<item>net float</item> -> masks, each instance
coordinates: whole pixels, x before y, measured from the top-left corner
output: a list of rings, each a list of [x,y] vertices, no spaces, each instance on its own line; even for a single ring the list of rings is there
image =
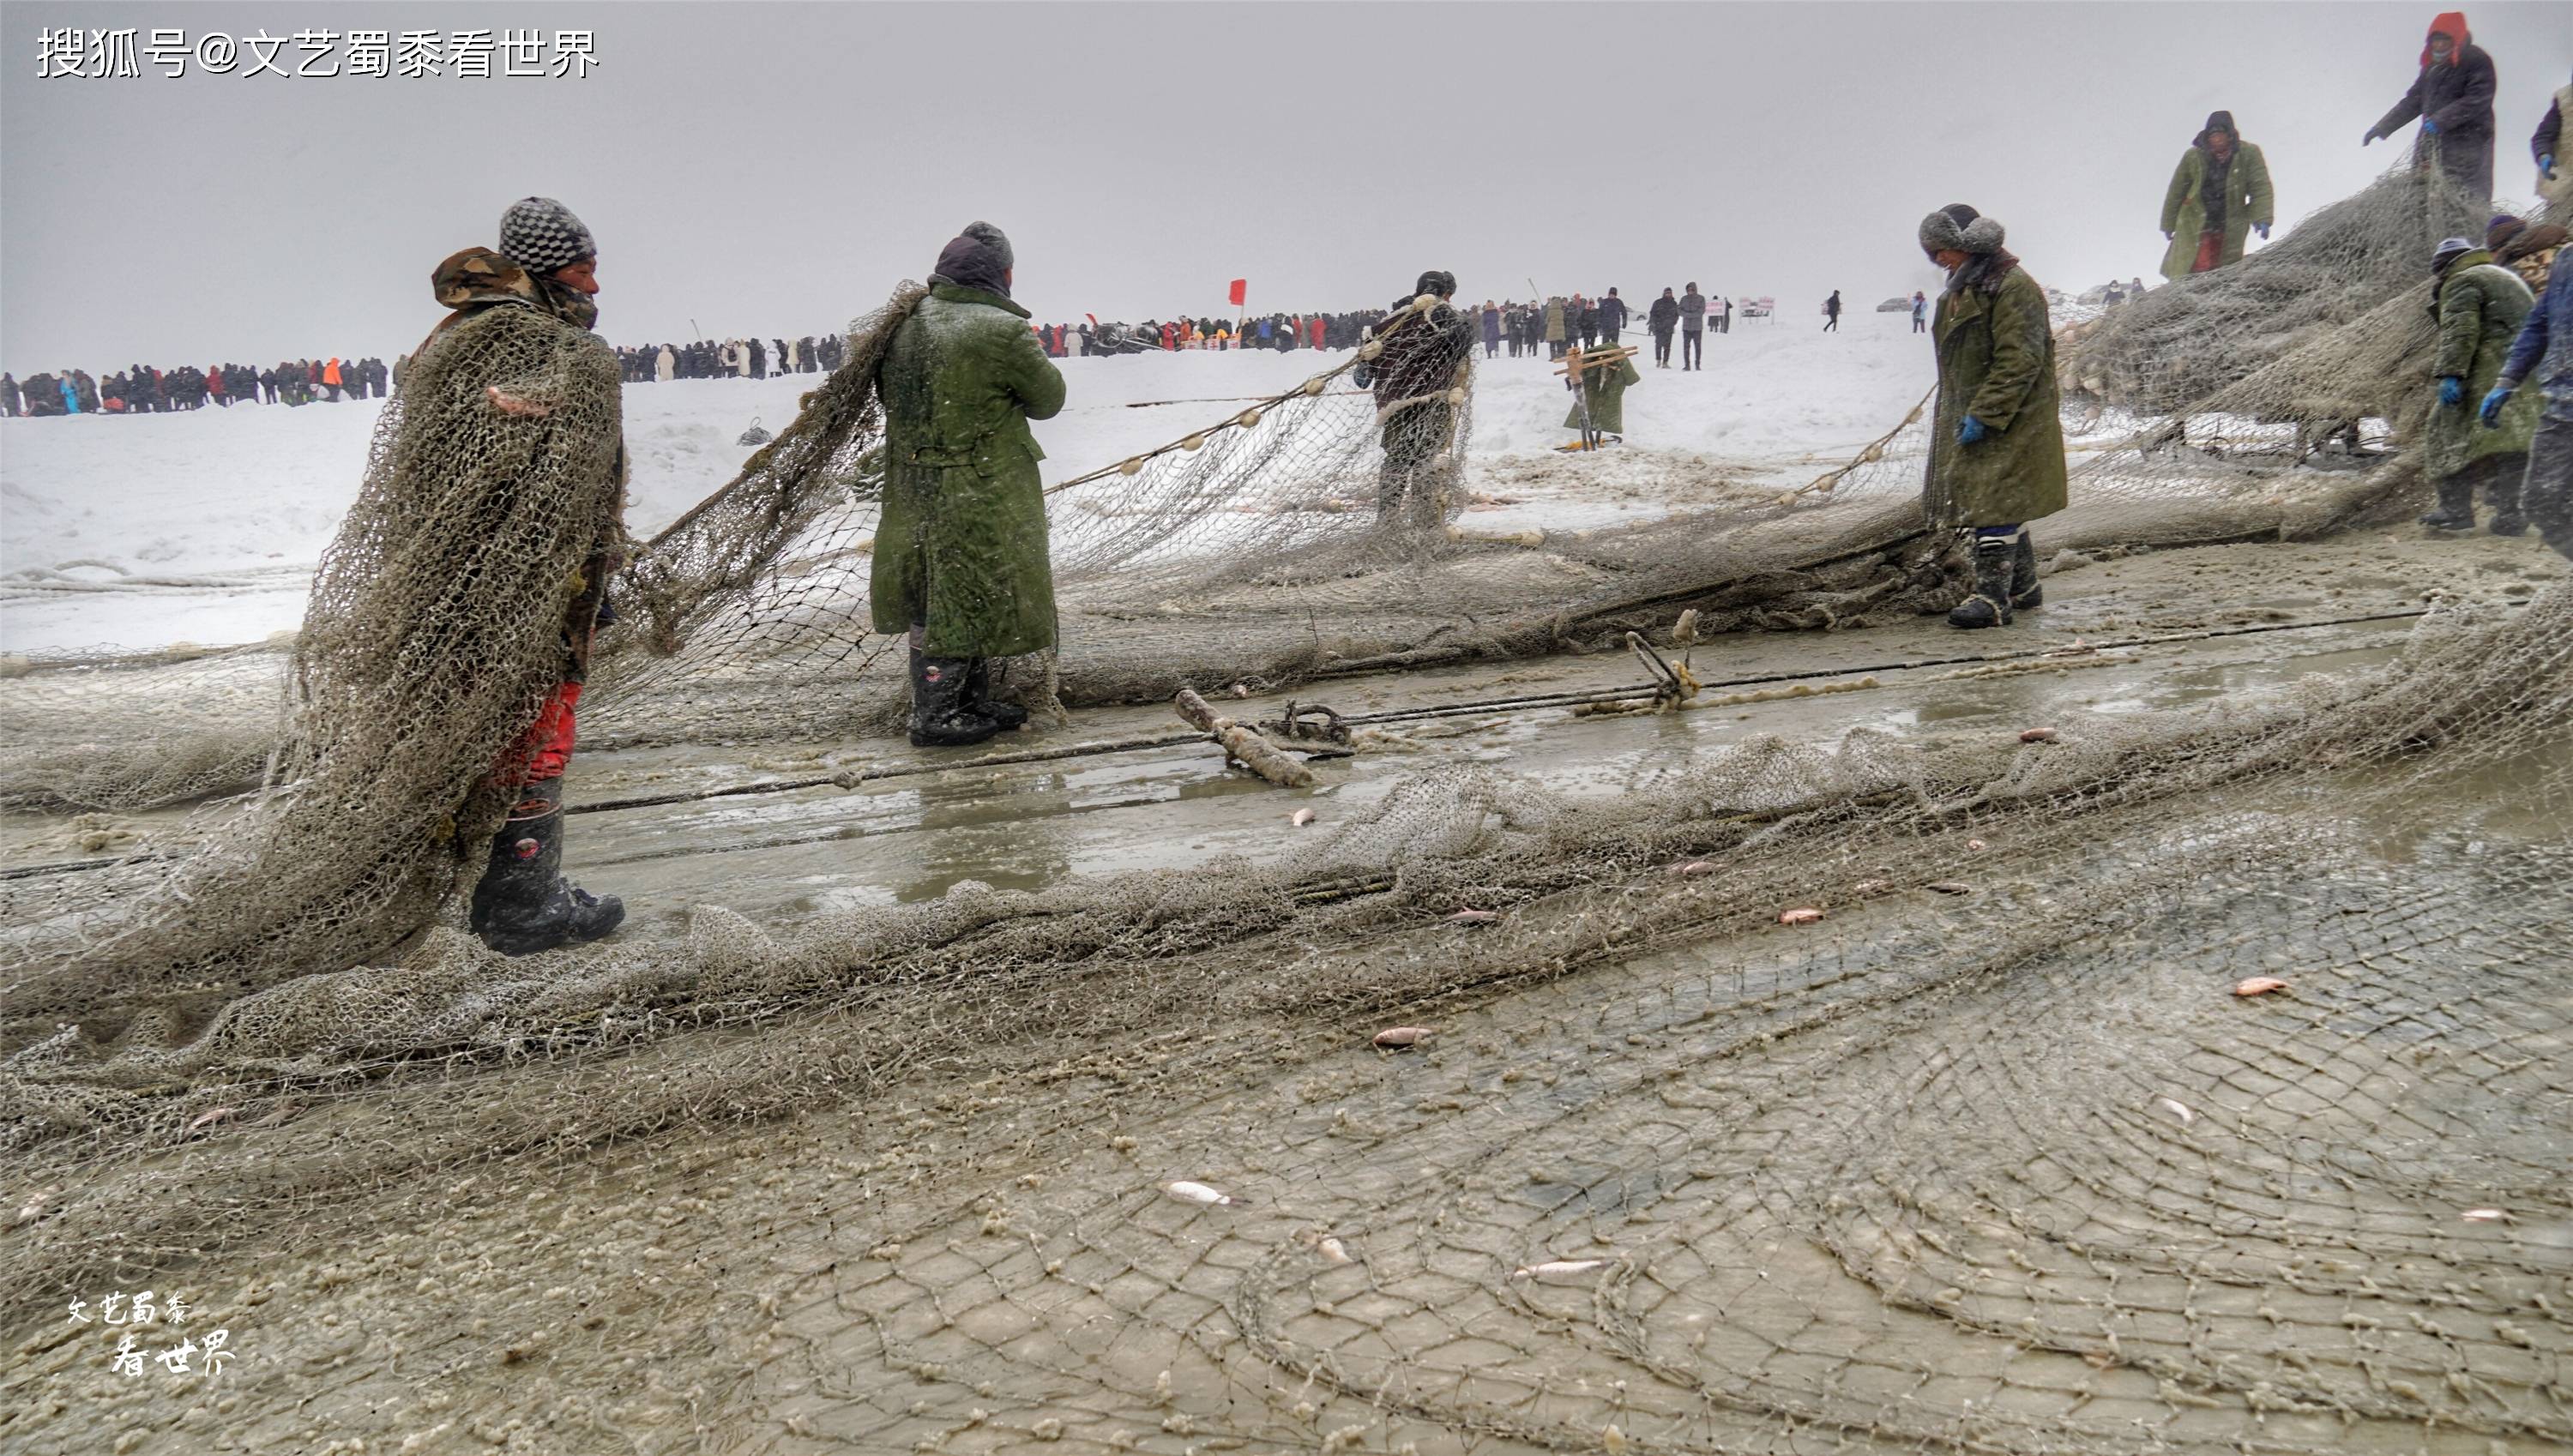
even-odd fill
[[[1402,1026],[1385,1029],[1376,1034],[1372,1040],[1374,1046],[1389,1049],[1399,1049],[1412,1047],[1433,1035],[1433,1029],[1414,1026]]]
[[[1819,908],[1803,907],[1782,911],[1778,917],[1778,924],[1790,926],[1805,925],[1815,923],[1824,918],[1824,912]]]
[[[2057,729],[2049,727],[2025,729],[2019,736],[2019,741],[2025,744],[2058,741],[2059,734]]]

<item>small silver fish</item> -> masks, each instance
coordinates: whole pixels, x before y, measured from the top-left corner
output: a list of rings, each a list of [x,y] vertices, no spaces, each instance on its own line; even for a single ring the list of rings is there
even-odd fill
[[[1679,876],[1699,876],[1711,873],[1718,867],[1714,862],[1700,860],[1688,862],[1672,866],[1670,873]]]
[[[2173,1098],[2161,1097],[2157,1104],[2175,1114],[2184,1125],[2192,1123],[2194,1115],[2190,1108]]]
[[[1337,1265],[1348,1264],[1354,1262],[1341,1240],[1334,1236],[1325,1236],[1317,1241],[1315,1246],[1317,1251],[1326,1262]]]
[[[2019,736],[2019,741],[2026,744],[2058,741],[2059,734],[2057,729],[2048,727],[2026,729]]]
[[[1460,910],[1445,918],[1445,923],[1460,926],[1472,926],[1485,925],[1497,922],[1501,917],[1496,912],[1469,908]]]
[[[1610,1260],[1592,1258],[1590,1259],[1552,1260],[1517,1268],[1512,1275],[1516,1278],[1541,1278],[1553,1276],[1570,1276],[1589,1272],[1606,1266]]]
[[[1791,909],[1781,912],[1778,918],[1778,923],[1789,926],[1807,925],[1819,922],[1824,916],[1824,912],[1818,908],[1805,907]]]
[[[1227,1194],[1209,1185],[1189,1180],[1178,1180],[1165,1185],[1164,1193],[1175,1200],[1203,1205],[1245,1205],[1249,1200]]]
[[[1295,810],[1290,817],[1290,824],[1294,827],[1303,827],[1314,822],[1316,817],[1315,812],[1309,808]]]
[[[1427,1027],[1400,1026],[1385,1029],[1376,1034],[1372,1040],[1374,1046],[1389,1049],[1399,1049],[1412,1047],[1433,1035],[1433,1030]]]

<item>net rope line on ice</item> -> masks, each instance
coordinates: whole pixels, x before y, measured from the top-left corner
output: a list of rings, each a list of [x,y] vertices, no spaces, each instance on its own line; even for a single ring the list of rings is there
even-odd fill
[[[2059,646],[1901,659],[1878,663],[1770,673],[1697,682],[1696,691],[1712,693],[1840,678],[1865,679],[1886,673],[1909,673],[1937,667],[2011,663],[2106,665],[2119,660],[2102,654],[2230,638],[2417,620],[2430,612],[2427,607],[2288,622],[2265,622]],[[689,791],[585,801],[564,806],[566,815],[612,813],[697,801],[833,787],[847,789],[898,778],[974,771],[1173,747],[1207,741],[1204,733],[1176,731],[1122,739],[989,753],[951,762],[867,766],[824,775],[734,784]],[[1661,699],[1668,691],[1658,684],[1605,687],[1333,715],[1334,721],[1351,729],[1456,716],[1492,716]],[[164,861],[167,855],[156,853],[31,864],[0,869],[0,881]],[[1747,699],[1717,698],[1701,704],[1692,697],[1674,706],[1738,706]]]
[[[960,1069],[957,1109],[907,1108],[919,1156],[791,1216],[768,1291],[787,1332],[745,1365],[755,1391],[837,1369],[825,1431],[862,1448],[914,1443],[978,1410],[1001,1431],[1105,1451],[1123,1430],[1266,1441],[1354,1426],[1400,1440],[1501,1433],[1550,1449],[1728,1450],[1807,1425],[1871,1451],[2323,1452],[2420,1424],[2540,1443],[2569,1435],[2546,1383],[2573,1330],[2533,1299],[2565,1276],[2563,1249],[2519,1231],[2571,1213],[2535,1109],[2562,1102],[2564,1007],[2541,986],[2564,850],[2573,708],[2573,591],[2558,587],[2517,613],[2437,612],[2385,668],[2221,709],[2070,723],[2064,742],[1925,749],[1866,733],[1826,750],[1769,740],[1694,758],[1615,803],[1579,803],[1489,770],[1451,767],[1413,783],[1286,871],[1221,866],[763,927],[709,909],[692,935],[693,985],[631,977],[594,1020],[517,999],[518,1027],[435,1059],[368,1058],[369,1039],[144,1101],[145,1119],[22,1149],[55,1197],[0,1258],[85,1284],[128,1279],[282,1210],[399,1191],[415,1172],[867,1095],[932,1063]],[[1324,1041],[1426,1007],[1452,1035],[1435,1060],[1298,1092],[1293,1072],[1231,1119],[1235,1070],[1283,1058],[1271,1037]],[[450,970],[510,1003],[507,966],[436,962],[342,982],[349,1016],[416,1015]],[[14,1068],[13,1108],[96,1118],[126,1099],[78,1060]],[[1168,1081],[1186,1088],[1156,1140],[1120,1151],[1095,1119]],[[1158,1184],[1219,1166],[1248,1209],[1182,1204]],[[1805,903],[1873,929],[1849,936],[1776,928],[1778,907]],[[1133,1073],[1028,1080],[1032,1046]],[[390,1096],[405,1136],[342,1136],[342,1115]],[[1972,879],[1974,893],[1886,922],[1867,911],[1919,901],[1932,877]],[[2280,971],[2288,1000],[2227,998],[2233,977]],[[655,1246],[719,1249],[715,1231],[678,1221]],[[803,1217],[836,1222],[854,1244],[796,1242]],[[252,1392],[255,1403],[311,1397],[292,1379]],[[1469,929],[1441,923],[1458,902],[1495,915]],[[1334,875],[1366,893],[1313,898]]]

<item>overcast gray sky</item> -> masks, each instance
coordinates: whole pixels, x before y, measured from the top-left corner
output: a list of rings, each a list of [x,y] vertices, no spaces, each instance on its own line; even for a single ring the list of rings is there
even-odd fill
[[[1911,241],[1922,213],[1964,199],[2001,218],[2034,276],[2068,290],[2155,270],[2157,205],[2172,165],[2211,108],[2229,108],[2269,160],[2285,220],[2360,188],[2406,146],[2358,142],[2411,81],[2433,4],[0,4],[0,365],[12,370],[402,352],[436,319],[428,271],[454,248],[492,242],[500,208],[526,193],[559,196],[601,243],[602,334],[614,341],[818,333],[877,303],[971,218],[991,219],[1016,241],[1019,298],[1047,321],[1221,312],[1227,280],[1247,275],[1255,308],[1349,308],[1383,304],[1428,266],[1453,270],[1469,300],[1616,287],[1636,300],[1691,280],[1735,297],[1774,294],[1798,318],[1835,286],[1861,307],[1936,280]],[[310,29],[590,28],[598,66],[585,80],[510,79],[213,76],[38,80],[40,30],[66,25],[279,35]],[[2573,67],[2573,3],[2483,4],[2466,16],[2499,68],[2499,191],[2530,194],[2525,139]]]

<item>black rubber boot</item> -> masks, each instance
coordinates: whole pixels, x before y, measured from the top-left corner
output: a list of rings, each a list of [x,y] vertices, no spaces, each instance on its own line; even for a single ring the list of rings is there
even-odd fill
[[[2474,524],[2473,481],[2471,476],[2461,472],[2440,479],[2436,483],[2438,503],[2435,509],[2419,518],[2421,524],[2437,530],[2471,530]]]
[[[991,719],[1005,732],[1017,730],[1029,720],[1029,711],[1022,706],[994,701],[990,695],[991,672],[989,659],[970,659],[964,703],[969,711]]]
[[[2492,534],[2502,536],[2518,536],[2525,533],[2529,523],[2520,506],[2520,490],[2525,471],[2525,455],[2494,456],[2496,467],[2485,488],[2486,495],[2496,512],[2488,527]]]
[[[2031,537],[2025,529],[2015,539],[2012,557],[2012,574],[2009,595],[2010,604],[2014,611],[2023,611],[2042,606],[2043,590],[2038,568],[2038,561]]]
[[[563,821],[557,780],[527,785],[492,844],[489,865],[470,898],[469,927],[492,949],[506,956],[523,956],[569,944],[593,941],[610,933],[623,921],[623,904],[615,897],[595,897],[569,884],[560,873]]]
[[[1001,730],[998,721],[966,707],[971,663],[969,659],[931,657],[914,648],[911,655],[913,707],[909,737],[914,747],[965,746],[984,742]]]
[[[2011,592],[2014,576],[2015,543],[2011,538],[1979,537],[1974,550],[1975,593],[1949,612],[1947,619],[1951,626],[1969,629],[2007,625],[2012,621]]]

